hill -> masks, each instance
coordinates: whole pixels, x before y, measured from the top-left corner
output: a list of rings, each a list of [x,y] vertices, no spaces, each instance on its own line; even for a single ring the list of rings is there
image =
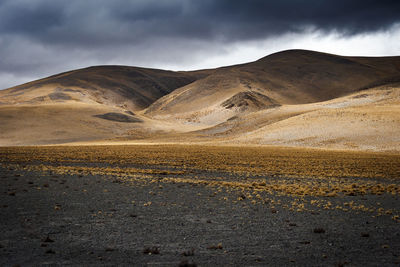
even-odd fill
[[[175,89],[195,81],[195,77],[189,74],[161,70],[122,66],[96,66],[63,73],[4,90],[0,92],[1,101],[4,103],[15,104],[36,104],[72,100],[80,102],[97,103],[122,107],[133,111],[145,108],[161,97],[171,92]]]
[[[123,66],[100,66],[70,71],[0,91],[0,145],[18,145],[112,143],[184,143],[299,146],[341,149],[400,151],[400,141],[397,134],[400,130],[400,57],[346,57],[306,50],[289,50],[270,55],[250,63],[200,71],[178,72]]]
[[[384,84],[400,81],[400,57],[369,58],[365,57],[346,57],[304,50],[290,50],[273,54],[251,63],[217,69],[211,74],[204,78],[182,87],[159,99],[146,110],[146,114],[155,118],[167,120],[189,121],[207,125],[213,125],[223,122],[228,118],[243,113],[243,109],[229,109],[223,103],[231,98],[245,97],[243,92],[261,95],[270,99],[279,105],[290,104],[303,104],[329,100],[362,90]]]

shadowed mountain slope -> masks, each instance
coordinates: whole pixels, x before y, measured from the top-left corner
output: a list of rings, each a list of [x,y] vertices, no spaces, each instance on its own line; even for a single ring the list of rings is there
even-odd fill
[[[14,103],[39,103],[45,101],[52,101],[73,100],[86,102],[89,101],[124,107],[131,110],[139,110],[145,108],[161,97],[171,92],[175,89],[181,87],[194,81],[197,78],[187,73],[181,73],[161,70],[121,66],[96,66],[63,73],[1,91],[0,96],[3,102]]]

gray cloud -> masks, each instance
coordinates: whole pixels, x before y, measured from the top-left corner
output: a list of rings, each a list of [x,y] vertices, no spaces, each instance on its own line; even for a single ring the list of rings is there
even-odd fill
[[[387,30],[400,20],[400,1],[346,0],[325,1],[321,0],[289,0],[271,1],[253,0],[243,1],[221,0],[131,0],[85,0],[56,1],[52,0],[3,0],[0,4],[0,77],[37,76],[53,74],[58,71],[95,64],[119,63],[126,64],[138,64],[155,67],[159,64],[175,61],[176,67],[190,60],[199,60],[203,57],[224,53],[226,44],[268,39],[291,33],[301,34],[311,29],[324,33],[336,32],[346,37],[361,34]],[[0,87],[12,85],[13,81],[0,81]]]

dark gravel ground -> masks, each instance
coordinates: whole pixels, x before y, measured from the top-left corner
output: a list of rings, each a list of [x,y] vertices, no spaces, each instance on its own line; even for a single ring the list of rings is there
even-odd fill
[[[122,183],[112,177],[45,174],[11,169],[0,165],[0,218],[1,222],[0,243],[0,266],[68,265],[83,266],[196,266],[400,266],[400,224],[387,216],[375,217],[373,213],[330,209],[302,212],[290,211],[280,206],[273,209],[267,204],[252,204],[249,199],[237,202],[223,200],[223,196],[234,200],[238,193],[233,191],[216,192],[215,188],[199,185],[171,183]],[[400,210],[400,203],[397,195],[347,197],[337,201],[358,200],[370,206],[379,201],[384,207]],[[283,202],[291,200],[286,197],[273,196]]]

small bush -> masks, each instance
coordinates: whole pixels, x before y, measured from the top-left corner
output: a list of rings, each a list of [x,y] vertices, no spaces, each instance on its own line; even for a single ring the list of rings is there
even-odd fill
[[[209,247],[208,248],[208,249],[212,249],[216,250],[219,249],[223,249],[222,243],[217,244],[219,245],[213,245]]]

